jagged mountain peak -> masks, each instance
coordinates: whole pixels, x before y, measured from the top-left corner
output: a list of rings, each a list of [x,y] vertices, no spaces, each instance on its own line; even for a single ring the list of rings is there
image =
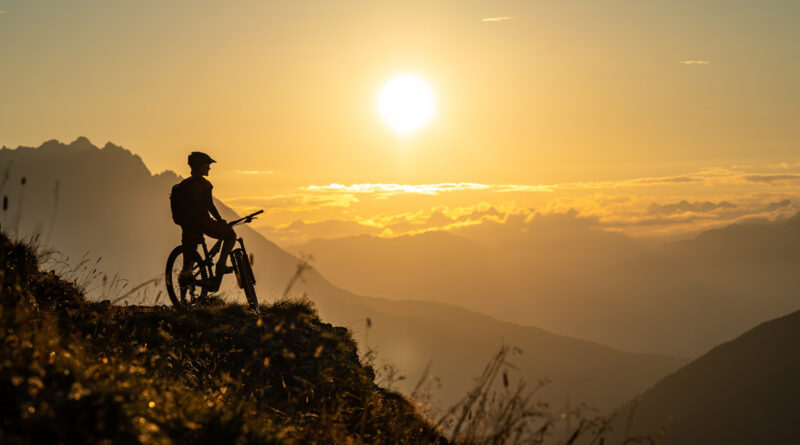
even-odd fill
[[[165,170],[152,176],[159,178],[163,178],[172,182],[176,182],[182,178],[182,176],[172,170]]]
[[[102,150],[118,150],[129,151],[117,145],[109,141],[103,146]]]
[[[74,149],[91,150],[91,149],[98,150],[98,147],[91,143],[91,142],[87,137],[83,136],[79,136],[79,137],[69,144],[69,147]]]

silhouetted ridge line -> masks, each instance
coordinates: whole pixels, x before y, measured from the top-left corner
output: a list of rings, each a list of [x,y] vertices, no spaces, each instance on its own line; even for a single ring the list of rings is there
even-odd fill
[[[714,443],[737,444],[770,443],[795,443],[800,435],[800,405],[796,402],[800,391],[800,356],[797,351],[800,346],[800,310],[790,314],[761,324],[732,340],[717,346],[704,355],[663,379],[639,397],[639,401],[622,408],[620,419],[626,419],[632,406],[635,411],[632,427],[634,433],[650,431],[669,422],[664,444],[703,444]]]

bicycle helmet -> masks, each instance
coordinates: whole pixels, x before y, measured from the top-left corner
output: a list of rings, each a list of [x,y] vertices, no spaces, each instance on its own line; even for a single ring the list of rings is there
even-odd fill
[[[202,152],[192,152],[188,157],[188,164],[193,167],[214,163],[217,162],[208,155]]]

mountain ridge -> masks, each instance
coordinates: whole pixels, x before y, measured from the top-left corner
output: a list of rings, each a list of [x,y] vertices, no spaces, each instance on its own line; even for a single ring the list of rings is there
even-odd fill
[[[627,419],[633,409],[633,421],[629,430],[634,434],[653,431],[668,423],[664,444],[697,444],[716,443],[739,444],[762,443],[794,443],[800,434],[800,425],[796,421],[800,413],[796,400],[800,387],[796,377],[800,369],[797,347],[800,343],[800,310],[778,318],[761,323],[739,336],[715,347],[707,353],[667,376],[618,411],[618,418]]]

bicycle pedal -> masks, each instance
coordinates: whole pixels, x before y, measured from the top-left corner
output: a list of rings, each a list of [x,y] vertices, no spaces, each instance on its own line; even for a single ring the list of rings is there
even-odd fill
[[[178,278],[178,282],[180,286],[185,287],[190,286],[194,280],[194,279],[193,275],[189,274],[186,275],[180,274]]]

